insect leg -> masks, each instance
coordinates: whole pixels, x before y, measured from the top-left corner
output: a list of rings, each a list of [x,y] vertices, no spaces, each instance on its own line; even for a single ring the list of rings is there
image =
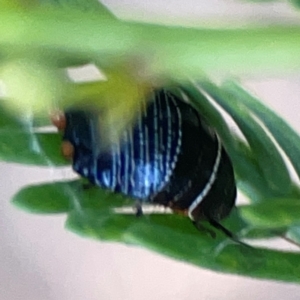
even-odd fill
[[[143,213],[141,201],[137,200],[135,204],[136,213],[136,217],[140,217],[143,216]]]

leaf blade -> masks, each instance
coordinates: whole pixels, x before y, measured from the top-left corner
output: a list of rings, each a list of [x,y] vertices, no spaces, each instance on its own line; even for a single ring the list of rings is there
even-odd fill
[[[112,216],[110,218],[105,214],[103,223],[96,220],[102,217],[98,214],[96,216],[92,212],[88,212],[82,219],[76,214],[70,214],[67,223],[67,228],[79,234],[101,240],[116,241],[132,245],[137,245],[147,248],[164,255],[201,267],[220,272],[236,274],[259,278],[278,280],[299,283],[300,281],[298,274],[300,270],[299,264],[300,254],[270,250],[259,248],[256,249],[234,244],[230,244],[226,246],[226,242],[220,248],[220,240],[214,240],[196,231],[192,227],[188,230],[186,229],[188,225],[185,218],[177,216],[161,217],[156,217],[137,219],[132,216]],[[117,228],[124,228],[122,235]],[[173,228],[167,226],[172,224]]]
[[[55,56],[58,52],[73,56],[84,53],[86,59],[94,60],[98,58],[101,64],[114,63],[119,56],[130,62],[132,57],[132,49],[136,50],[136,55],[145,62],[149,61],[149,53],[155,53],[155,59],[152,59],[148,70],[151,75],[166,74],[173,78],[177,76],[202,76],[204,70],[207,74],[231,71],[237,73],[245,73],[245,69],[250,73],[257,73],[263,71],[282,73],[295,70],[300,66],[300,60],[297,55],[300,48],[300,43],[298,38],[300,29],[296,26],[289,26],[242,29],[198,29],[161,26],[130,22],[120,22],[112,18],[104,16],[100,19],[98,13],[88,12],[83,13],[77,10],[44,9],[31,9],[24,19],[24,13],[16,10],[5,10],[0,12],[2,23],[0,30],[0,44],[8,46],[11,50],[22,47],[53,50]],[[77,19],[81,19],[80,26]],[[234,46],[234,55],[232,50]]]
[[[31,213],[46,214],[51,214],[64,213],[68,212],[71,208],[71,199],[72,195],[71,191],[77,187],[77,182],[66,182],[64,183],[55,183],[35,185],[27,186],[18,191],[12,198],[11,202],[18,207]]]
[[[280,146],[286,154],[290,160],[297,173],[297,174],[300,179],[300,163],[299,159],[300,147],[300,138],[298,134],[279,116],[275,114],[272,110],[268,108],[264,105],[257,99],[234,82],[228,80],[223,86],[224,89],[229,92],[240,98],[240,101],[249,108],[252,112],[256,114],[258,118],[262,121],[274,137]]]
[[[260,172],[268,184],[269,189],[278,195],[284,196],[290,194],[293,186],[288,169],[279,151],[274,143],[262,127],[251,115],[247,107],[241,104],[238,98],[234,97],[230,94],[220,89],[215,85],[210,82],[206,81],[201,83],[201,86],[217,103],[229,113],[241,130],[246,138],[249,144],[258,164]]]
[[[0,159],[7,162],[13,162],[31,165],[44,166],[64,166],[70,164],[62,155],[60,150],[61,138],[58,133],[35,133],[26,131],[14,130],[0,130]]]
[[[248,146],[242,141],[231,133],[225,121],[220,113],[203,93],[195,83],[182,85],[181,88],[190,100],[196,107],[202,115],[204,115],[208,123],[209,124],[214,127],[220,136],[223,143],[233,163],[235,172],[237,176],[237,183],[240,189],[253,201],[258,201],[266,197],[270,197],[275,196],[273,192],[265,188],[267,183],[263,176],[260,173],[256,162]],[[252,174],[252,177],[247,175]]]
[[[261,227],[266,228],[279,228],[288,227],[295,223],[300,222],[300,204],[299,199],[276,198],[278,199],[270,199],[270,201],[266,201],[252,205],[242,206],[239,208],[242,218],[247,222],[257,228]]]

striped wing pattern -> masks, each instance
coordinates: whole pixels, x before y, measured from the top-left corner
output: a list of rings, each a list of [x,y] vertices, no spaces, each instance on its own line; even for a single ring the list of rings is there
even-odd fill
[[[147,105],[142,102],[139,116],[134,126],[124,131],[119,142],[111,145],[107,151],[96,154],[93,146],[83,148],[77,146],[73,166],[77,172],[99,186],[107,188],[113,191],[123,193],[134,198],[146,201],[151,198],[162,189],[169,180],[176,165],[181,148],[182,136],[181,126],[182,128],[181,113],[174,97],[163,90],[154,94],[154,99]],[[95,133],[93,130],[89,133],[92,141],[96,141]],[[98,127],[93,125],[94,130]]]

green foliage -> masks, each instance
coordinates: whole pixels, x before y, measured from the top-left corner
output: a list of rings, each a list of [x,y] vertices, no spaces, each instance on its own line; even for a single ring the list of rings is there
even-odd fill
[[[0,102],[0,157],[2,161],[56,167],[68,164],[60,154],[61,134],[44,132],[42,126],[50,124],[45,117],[45,110],[56,102],[61,106],[86,99],[106,99],[105,106],[114,108],[113,114],[123,116],[126,107],[134,110],[129,98],[137,100],[140,91],[145,92],[150,86],[169,85],[169,89],[180,95],[184,94],[218,132],[233,162],[239,189],[249,196],[251,205],[238,207],[224,222],[225,226],[250,243],[252,239],[278,237],[283,237],[296,244],[300,244],[300,232],[299,187],[293,182],[278,147],[283,151],[300,179],[300,137],[285,121],[234,82],[227,82],[219,86],[207,80],[205,74],[220,72],[241,72],[256,73],[261,71],[272,72],[291,72],[299,69],[300,29],[296,26],[235,29],[193,29],[133,23],[118,20],[102,5],[96,1],[46,0],[24,2],[16,0],[12,2],[2,1],[0,12],[0,80],[12,89]],[[215,239],[203,232],[196,230],[188,218],[177,215],[152,215],[137,219],[134,215],[116,214],[113,208],[133,205],[132,200],[97,188],[85,189],[82,180],[69,182],[55,182],[25,187],[14,196],[13,203],[25,210],[35,213],[50,214],[63,213],[67,215],[67,228],[79,234],[96,239],[119,242],[141,246],[185,262],[221,272],[300,283],[300,253],[249,247],[235,243],[219,233]],[[93,62],[103,70],[109,79],[105,84],[101,82],[78,84],[70,81],[65,74],[65,67],[83,64]],[[243,137],[234,134],[227,125],[216,104],[228,113],[242,132]],[[34,114],[27,119],[24,112],[32,110]],[[197,78],[197,82],[187,82],[186,77]],[[14,109],[10,106],[10,102],[14,102]]]
[[[219,233],[214,240],[204,232],[198,232],[187,218],[176,215],[152,215],[137,219],[134,215],[125,215],[114,213],[113,208],[124,206],[133,205],[133,201],[97,188],[85,189],[82,181],[56,182],[26,187],[19,191],[13,198],[13,203],[29,211],[36,213],[68,213],[67,228],[82,235],[97,239],[115,241],[142,246],[177,259],[203,267],[218,271],[262,278],[299,282],[299,273],[298,262],[300,258],[300,254],[259,248],[249,248],[232,242]],[[249,239],[282,236],[287,232],[287,237],[297,243],[299,236],[299,228],[295,225],[300,222],[298,189],[294,187],[284,191],[286,198],[282,198],[282,191],[273,188],[272,182],[277,180],[281,171],[283,180],[291,182],[286,173],[286,166],[281,163],[281,159],[275,151],[275,157],[280,162],[272,161],[276,166],[283,169],[274,171],[274,177],[268,178],[273,175],[264,171],[265,162],[259,158],[260,153],[264,153],[270,145],[270,140],[260,126],[258,131],[259,122],[255,127],[241,126],[246,137],[260,140],[261,152],[244,142],[243,148],[237,137],[231,135],[218,110],[214,109],[200,90],[199,86],[222,97],[224,89],[207,82],[197,85],[191,85],[180,88],[197,107],[203,107],[202,112],[206,118],[210,118],[224,141],[234,162],[255,168],[260,180],[264,180],[264,185],[256,185],[256,179],[253,180],[253,173],[249,173],[248,169],[236,168],[238,183],[243,182],[242,186],[250,186],[252,195],[256,201],[253,205],[239,207],[223,224],[238,234],[240,238],[244,237]],[[49,158],[43,153],[50,153],[52,148],[59,148],[57,141],[50,143],[40,143],[41,157]],[[21,133],[31,135],[31,139],[36,139],[37,134],[11,120],[10,125],[12,129],[18,127]],[[35,151],[28,161],[28,155],[18,155],[18,161],[25,163],[34,163]],[[14,133],[6,143],[18,154],[19,144],[14,142]],[[249,100],[248,106],[251,107],[258,102],[241,89],[240,93]],[[234,119],[236,112],[241,112],[242,99],[235,111],[233,101],[229,111]],[[52,156],[50,166],[57,165],[61,155],[57,151],[56,156]],[[16,160],[0,148],[3,159],[11,162]],[[3,118],[9,119],[2,109]],[[249,108],[245,107],[245,112],[249,112]],[[29,147],[28,153],[33,149]],[[223,97],[223,101],[229,100]],[[222,100],[218,99],[219,105]],[[261,103],[262,108],[266,109]]]
[[[290,0],[290,1],[295,7],[299,8],[300,6],[300,1],[298,0]]]
[[[175,215],[153,215],[137,218],[133,215],[118,215],[113,213],[113,208],[133,203],[130,200],[95,188],[83,190],[78,182],[67,182],[65,183],[53,183],[27,187],[20,191],[13,199],[14,203],[34,212],[43,213],[57,213],[68,212],[67,228],[84,236],[102,240],[115,241],[142,246],[177,259],[203,267],[219,271],[262,278],[299,282],[299,254],[256,248],[249,248],[224,239],[222,234],[213,239],[205,233],[198,231],[186,217]],[[234,216],[237,223],[238,217]]]

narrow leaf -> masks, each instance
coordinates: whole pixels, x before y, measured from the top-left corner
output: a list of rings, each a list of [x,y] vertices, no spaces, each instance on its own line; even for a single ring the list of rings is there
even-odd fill
[[[273,190],[279,195],[285,196],[290,193],[292,186],[292,182],[286,165],[279,151],[274,143],[269,136],[257,121],[251,115],[247,107],[242,104],[239,99],[224,91],[219,89],[214,84],[207,82],[203,82],[201,85],[207,93],[211,95],[213,99],[227,111],[235,121],[246,138],[257,161],[261,173],[268,184],[269,189]]]
[[[0,159],[9,162],[13,162],[25,164],[47,166],[62,166],[70,163],[64,159],[60,151],[61,139],[60,135],[53,133],[35,133],[16,130],[16,131],[7,130],[3,132],[0,131]]]
[[[0,45],[7,46],[7,51],[14,51],[14,49],[48,49],[52,50],[54,57],[59,51],[74,57],[80,53],[94,61],[95,57],[104,64],[114,64],[121,56],[123,61],[131,62],[133,57],[138,57],[138,61],[145,63],[148,67],[149,77],[159,74],[169,75],[173,77],[190,76],[201,76],[204,72],[210,73],[227,72],[229,68],[234,73],[257,73],[265,70],[282,74],[282,72],[290,72],[300,67],[300,60],[298,56],[300,48],[300,42],[298,38],[300,30],[297,26],[290,26],[238,29],[201,29],[159,26],[133,22],[122,22],[106,16],[99,18],[99,13],[90,11],[82,13],[78,10],[63,10],[41,6],[26,13],[16,10],[1,10]]]
[[[258,228],[249,226],[247,229],[242,232],[243,237],[249,239],[249,240],[254,239],[260,239],[260,240],[264,239],[264,240],[272,238],[278,238],[278,236],[281,236],[285,234],[286,230],[286,228],[264,228],[260,227]]]
[[[9,130],[18,128],[20,129],[24,127],[24,125],[19,118],[7,110],[7,104],[4,103],[8,100],[2,99],[0,99],[0,134],[5,130]]]
[[[101,13],[110,17],[115,18],[115,17],[109,9],[101,2],[97,0],[39,0],[40,3],[45,4],[57,5],[61,7],[70,8],[74,8],[78,9],[82,11],[86,11],[101,12]]]
[[[13,202],[17,205],[32,212],[45,213],[54,213],[69,212],[67,223],[68,228],[86,237],[92,237],[96,239],[121,242],[141,246],[182,261],[213,270],[229,273],[267,279],[282,280],[293,282],[300,282],[298,275],[300,271],[297,262],[300,258],[300,254],[275,251],[257,248],[250,248],[232,242],[219,232],[214,240],[205,232],[198,231],[187,217],[176,215],[146,215],[140,218],[133,215],[125,215],[113,213],[113,208],[117,206],[132,205],[131,201],[119,195],[113,194],[97,188],[84,189],[80,180],[73,182],[65,182],[28,187],[21,191],[14,197]]]
[[[300,203],[299,199],[273,199],[252,205],[242,206],[239,209],[242,217],[245,221],[249,223],[255,227],[272,228],[288,227],[296,222],[300,222]]]
[[[257,201],[264,198],[274,196],[274,193],[266,188],[267,182],[262,175],[252,154],[248,145],[244,142],[240,140],[231,133],[221,113],[216,108],[195,84],[187,84],[181,87],[181,89],[188,98],[205,118],[208,124],[214,127],[220,136],[229,155],[233,163],[235,171],[237,175],[237,183],[239,187],[244,193],[250,197],[252,201]]]
[[[293,5],[297,8],[299,9],[300,7],[300,0],[289,0],[292,4]]]
[[[300,223],[293,225],[289,227],[288,231],[286,232],[285,237],[297,244],[299,247],[300,245]]]
[[[224,144],[229,152],[235,153],[236,145],[237,143],[232,134],[228,126],[220,112],[216,108],[200,91],[196,85],[191,84],[189,85],[180,86],[179,91],[182,91],[185,96],[187,96],[190,102],[195,105],[201,115],[205,118],[206,122],[215,128],[218,132],[221,137]]]
[[[44,184],[29,186],[27,186],[19,191],[12,199],[12,203],[21,208],[32,213],[46,214],[61,213],[68,212],[72,206],[72,200],[76,193],[76,189],[78,189],[78,182],[64,182]]]
[[[87,208],[97,210],[101,209],[107,210],[112,206],[117,207],[125,204],[132,205],[132,201],[117,194],[112,193],[94,186],[85,186],[84,181],[80,180],[75,181],[57,182],[28,186],[20,190],[13,198],[13,203],[26,210],[35,213],[58,213],[67,212],[74,209],[79,212],[84,208]]]
[[[291,128],[288,123],[266,106],[260,101],[251,95],[236,83],[227,81],[223,86],[223,89],[235,97],[239,99],[239,101],[254,113],[268,129],[274,137],[278,143],[290,160],[295,169],[297,173],[300,179],[300,162],[299,158],[300,148],[300,138],[296,131]]]
[[[221,272],[243,275],[258,278],[289,281],[290,282],[300,282],[299,274],[300,270],[299,262],[300,254],[263,249],[259,248],[255,249],[236,244],[228,243],[219,239],[214,240],[210,237],[196,231],[186,218],[178,216],[150,216],[138,219],[133,216],[110,216],[104,212],[84,211],[84,213],[73,212],[69,216],[67,223],[67,227],[79,234],[97,239],[104,240],[116,241],[145,247],[161,254],[205,268]]]

